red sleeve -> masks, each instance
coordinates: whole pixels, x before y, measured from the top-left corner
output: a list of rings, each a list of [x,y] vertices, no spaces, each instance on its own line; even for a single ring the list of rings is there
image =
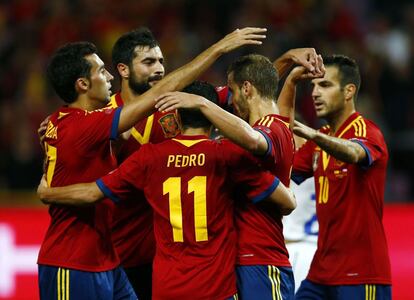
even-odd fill
[[[265,199],[276,189],[279,183],[279,179],[274,176],[269,172],[261,168],[257,159],[250,153],[226,140],[223,140],[223,156],[227,164],[232,181],[236,184],[251,201],[255,203]]]
[[[85,149],[92,147],[94,148],[99,143],[106,142],[110,139],[116,139],[118,135],[118,127],[121,108],[117,108],[115,109],[103,109],[97,110],[90,112],[85,112],[86,114],[77,120],[76,125],[75,123],[76,130],[74,131],[77,136],[76,141],[76,145]]]
[[[96,182],[98,186],[105,195],[107,197],[111,199],[115,202],[128,197],[131,193],[131,191],[138,190],[143,190],[147,183],[147,179],[148,167],[150,163],[150,154],[149,145],[145,145],[139,150],[134,153],[120,165],[117,169],[103,177]]]
[[[350,140],[356,142],[362,146],[366,152],[368,158],[360,165],[364,167],[369,167],[377,161],[385,156],[388,156],[388,151],[382,134],[380,130],[372,123],[365,119],[367,126],[366,131],[366,135],[362,137],[356,137],[350,138]]]
[[[308,178],[313,176],[313,156],[316,145],[313,141],[308,140],[304,145],[295,152],[293,165],[292,180],[299,184]]]
[[[279,123],[278,125],[273,124],[271,129],[265,126],[257,125],[259,126],[254,126],[254,129],[261,133],[266,139],[268,145],[268,149],[264,157],[271,157],[277,162],[282,160],[283,158],[284,149],[282,145],[286,145],[292,144],[291,140],[286,138],[291,138],[292,136],[289,129],[284,125]]]

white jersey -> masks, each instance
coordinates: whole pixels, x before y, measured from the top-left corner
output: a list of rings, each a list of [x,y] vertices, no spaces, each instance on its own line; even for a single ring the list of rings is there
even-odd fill
[[[312,177],[306,180],[299,185],[291,181],[291,188],[295,195],[297,204],[296,208],[290,215],[283,217],[283,225],[284,229],[283,233],[286,241],[302,241],[317,242],[317,238],[319,227],[317,220],[316,214],[315,191],[314,178]]]
[[[319,228],[316,216],[315,190],[314,177],[307,179],[299,185],[295,184],[292,180],[291,187],[296,197],[297,207],[290,215],[283,218],[284,231],[284,235],[286,242],[286,246],[289,253],[289,259],[291,263],[295,281],[295,292],[297,291],[302,281],[306,278],[312,259],[317,247],[317,237]]]

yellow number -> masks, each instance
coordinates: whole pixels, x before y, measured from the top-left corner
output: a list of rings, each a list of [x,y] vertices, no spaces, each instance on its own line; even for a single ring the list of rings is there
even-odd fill
[[[195,233],[196,241],[208,241],[207,222],[206,194],[206,176],[195,176],[189,181],[188,186],[188,193],[194,193],[194,207],[195,229]]]
[[[206,193],[207,180],[206,176],[194,176],[188,183],[188,193],[194,193],[194,207],[195,239],[197,242],[202,241],[208,241],[207,218]],[[183,235],[181,197],[181,177],[169,177],[163,184],[163,195],[169,194],[170,223],[173,230],[173,240],[176,242],[183,242]]]
[[[48,144],[49,143],[45,143],[45,147],[47,158],[47,165],[46,179],[47,181],[49,187],[50,185],[53,177],[56,164],[57,156],[57,148]]]
[[[319,199],[318,203],[322,203],[325,204],[328,202],[329,188],[329,183],[328,178],[324,176],[320,176],[319,179]]]
[[[182,219],[181,196],[181,177],[169,177],[163,184],[163,195],[169,193],[169,199],[170,221],[173,231],[173,240],[177,242],[183,242],[183,232]]]

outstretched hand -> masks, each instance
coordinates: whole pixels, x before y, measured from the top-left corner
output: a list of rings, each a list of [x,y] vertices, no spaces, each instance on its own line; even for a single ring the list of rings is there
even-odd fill
[[[183,92],[170,92],[162,95],[154,100],[156,101],[155,108],[160,111],[167,112],[172,111],[179,108],[199,108],[205,100],[203,97],[196,95]]]
[[[251,27],[247,27],[242,29],[238,29],[228,34],[222,39],[215,44],[223,52],[221,53],[226,53],[231,51],[241,46],[246,45],[262,45],[262,41],[267,36],[263,34],[268,30],[265,28]]]
[[[303,124],[298,121],[295,120],[294,123],[293,129],[293,133],[299,136],[309,140],[310,138],[310,140],[314,139],[317,133],[318,132],[314,129]]]

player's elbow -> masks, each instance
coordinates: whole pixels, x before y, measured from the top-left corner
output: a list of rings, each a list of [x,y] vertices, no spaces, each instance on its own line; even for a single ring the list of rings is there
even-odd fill
[[[267,141],[263,138],[262,138],[260,133],[256,133],[258,134],[254,136],[249,136],[245,143],[246,143],[247,147],[246,147],[248,151],[254,154],[259,155],[263,155],[266,153],[268,145],[267,146]]]
[[[295,198],[294,197],[291,199],[289,199],[289,201],[283,205],[280,209],[282,215],[288,215],[290,214],[296,209],[297,205]]]
[[[89,186],[88,190],[84,198],[85,199],[87,203],[94,203],[104,198],[104,194],[103,193],[98,187],[95,183],[91,183]]]

